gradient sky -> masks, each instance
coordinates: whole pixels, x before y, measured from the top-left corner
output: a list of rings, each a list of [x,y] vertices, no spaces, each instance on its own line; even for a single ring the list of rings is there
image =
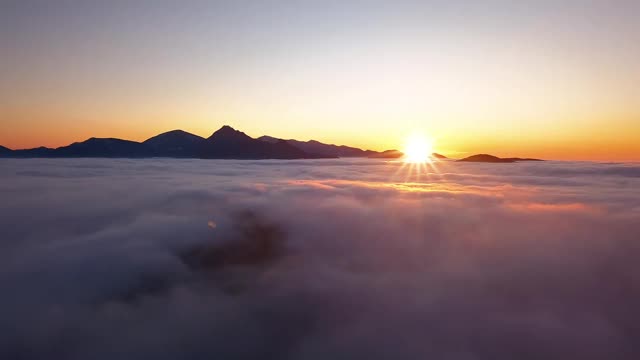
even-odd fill
[[[437,151],[453,156],[484,151],[505,156],[533,156],[558,159],[640,160],[640,1],[172,1],[31,1],[3,0],[0,7],[0,144],[10,147],[61,146],[93,136],[143,140],[158,133],[178,128],[207,137],[224,123],[256,136],[264,135],[346,144],[379,150],[402,147],[403,138],[415,130],[435,138]]]

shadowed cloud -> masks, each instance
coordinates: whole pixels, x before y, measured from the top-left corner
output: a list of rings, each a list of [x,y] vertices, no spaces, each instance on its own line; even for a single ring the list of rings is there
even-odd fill
[[[636,304],[640,301],[640,287],[635,279],[640,255],[640,177],[637,165],[551,162],[516,163],[509,167],[444,161],[422,170],[420,182],[402,182],[403,163],[371,159],[292,161],[69,159],[8,160],[0,160],[0,292],[0,357],[10,359],[137,359],[214,358],[237,359],[400,359],[566,359],[636,359],[640,354]]]

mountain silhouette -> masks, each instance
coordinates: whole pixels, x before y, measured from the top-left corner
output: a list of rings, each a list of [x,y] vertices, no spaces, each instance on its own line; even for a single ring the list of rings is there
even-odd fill
[[[404,154],[397,150],[389,150],[380,152],[341,145],[326,144],[315,140],[304,141],[294,140],[285,140],[265,135],[257,139],[251,137],[244,133],[226,125],[213,133],[208,139],[180,130],[173,130],[151,137],[143,142],[139,142],[113,138],[97,138],[93,137],[88,140],[53,149],[44,147],[14,150],[0,146],[0,157],[37,158],[41,157],[62,158],[85,157],[129,158],[160,157],[185,158],[224,159],[306,159],[352,157],[387,158],[401,158]],[[433,157],[444,159],[442,155],[434,153]]]
[[[85,141],[53,149],[42,147],[30,149],[13,150],[3,147],[0,151],[0,156],[5,157],[97,157],[110,157],[129,158],[152,157],[202,158],[213,159],[298,159],[331,158],[335,157],[320,154],[308,153],[293,146],[285,141],[278,141],[271,143],[255,139],[229,126],[225,125],[207,139],[179,130],[170,131],[153,137],[141,143],[133,141],[111,138],[91,138]]]
[[[195,157],[201,150],[205,142],[205,138],[180,130],[175,130],[163,133],[148,139],[142,143],[152,151],[154,156],[167,157]]]
[[[230,159],[293,159],[316,158],[327,157],[320,155],[307,153],[293,146],[285,141],[279,141],[272,143],[252,138],[243,132],[236,130],[229,126],[225,125],[217,131],[212,134],[205,142],[198,157],[205,158]]]
[[[26,149],[22,149],[14,150],[8,153],[4,154],[0,153],[0,157],[2,155],[10,157],[52,157],[54,153],[55,149],[44,147],[37,147],[39,148]]]
[[[57,157],[129,157],[133,158],[144,157],[149,157],[153,155],[152,150],[140,143],[132,141],[113,138],[91,138],[83,142],[77,142],[65,147],[58,148],[53,151],[53,155]]]
[[[389,158],[393,159],[402,157],[405,155],[402,152],[394,149],[395,150],[388,150],[370,155],[370,156],[367,157],[374,158]]]
[[[341,145],[326,144],[315,140],[301,141],[293,139],[285,140],[265,135],[258,138],[260,140],[271,143],[276,143],[282,141],[284,141],[305,152],[308,153],[331,157],[368,157],[378,153],[370,150],[363,150],[358,148]]]
[[[514,162],[529,161],[543,161],[545,160],[534,158],[525,158],[514,157],[510,158],[503,158],[506,160],[513,160]]]
[[[124,157],[129,158],[148,157],[152,156],[152,151],[145,146],[137,142],[113,138],[91,138],[85,141],[74,143],[70,145],[54,149],[43,147],[15,150],[5,153],[0,151],[0,156],[7,157],[29,158],[50,157],[56,158],[75,157],[103,157],[120,158]]]
[[[258,139],[266,142],[275,143],[279,141],[284,141],[308,153],[337,157],[356,157],[383,158],[394,159],[403,157],[404,153],[398,150],[388,150],[380,152],[371,150],[363,150],[358,148],[341,145],[326,144],[315,140],[301,141],[293,139],[285,140],[270,136],[265,135],[258,138]],[[430,157],[443,160],[449,158],[445,156],[437,153],[432,153]]]
[[[520,161],[543,161],[539,159],[523,158],[502,158],[495,156],[487,154],[477,154],[459,160],[457,161],[466,162],[473,162],[496,163],[512,163]]]

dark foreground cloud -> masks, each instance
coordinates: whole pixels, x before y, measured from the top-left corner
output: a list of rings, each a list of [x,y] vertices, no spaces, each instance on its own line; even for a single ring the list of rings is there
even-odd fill
[[[640,357],[640,191],[640,165],[583,163],[481,164],[438,163],[419,172],[401,164],[366,160],[268,161],[132,160],[1,160],[0,171],[0,358],[7,359],[486,359],[636,359]]]

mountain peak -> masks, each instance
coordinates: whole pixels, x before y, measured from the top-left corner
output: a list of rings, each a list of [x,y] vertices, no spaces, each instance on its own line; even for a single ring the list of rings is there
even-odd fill
[[[223,125],[220,129],[215,132],[217,133],[219,132],[224,133],[237,133],[241,131],[237,130],[232,127],[228,125]]]
[[[201,137],[179,129],[177,130],[173,130],[157,135],[146,140],[142,143],[150,144],[167,142],[168,141],[191,141],[193,142],[205,139]]]
[[[224,125],[218,130],[213,133],[208,139],[222,138],[238,139],[242,139],[251,138],[243,132],[240,131],[235,129],[228,125]]]
[[[211,135],[206,141],[201,153],[201,157],[206,158],[241,159],[290,159],[313,158],[318,157],[316,154],[310,155],[290,144],[285,140],[270,138],[255,139],[240,131],[236,130],[229,126],[225,125]]]
[[[205,140],[204,138],[181,130],[173,130],[155,136],[144,141],[143,144],[153,150],[155,155],[159,156],[174,157],[188,157],[198,153]]]
[[[193,135],[183,130],[177,129],[173,130],[171,130],[160,134],[155,136],[170,135],[174,135],[178,136],[187,135]]]

